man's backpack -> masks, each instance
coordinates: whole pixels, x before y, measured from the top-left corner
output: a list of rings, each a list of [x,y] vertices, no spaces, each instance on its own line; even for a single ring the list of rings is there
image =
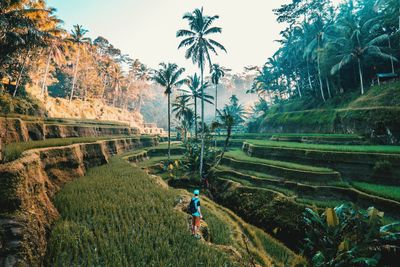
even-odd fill
[[[189,202],[188,211],[191,215],[192,214],[196,213],[198,211],[197,208],[197,204],[198,200],[196,198],[192,198],[190,204]]]

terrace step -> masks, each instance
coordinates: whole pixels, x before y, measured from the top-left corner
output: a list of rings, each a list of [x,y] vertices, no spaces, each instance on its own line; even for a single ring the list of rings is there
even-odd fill
[[[223,165],[236,169],[254,171],[281,178],[286,179],[300,181],[306,181],[321,184],[326,184],[335,181],[341,181],[340,173],[330,169],[324,168],[320,168],[288,162],[279,161],[254,158],[248,156],[243,153],[239,153],[237,151],[232,153],[228,152],[222,161]]]
[[[308,164],[316,166],[330,168],[340,172],[343,177],[348,177],[355,180],[364,181],[370,181],[374,173],[374,168],[379,162],[386,161],[390,163],[393,171],[392,176],[386,176],[380,174],[381,182],[388,184],[395,184],[400,182],[396,177],[400,177],[400,148],[385,146],[380,147],[374,146],[346,146],[340,147],[332,145],[323,145],[277,142],[270,141],[262,142],[256,141],[252,142],[244,142],[242,149],[245,153],[251,157],[263,159],[287,161],[293,161],[302,164]]]
[[[286,180],[255,176],[255,175],[245,173],[244,171],[230,170],[226,169],[219,169],[217,173],[220,178],[229,180],[230,179],[235,181],[237,180],[231,178],[237,178],[241,180],[249,181],[253,187],[263,187],[289,195],[296,194],[299,198],[326,199],[345,201],[350,201],[364,208],[367,208],[373,206],[382,211],[394,217],[399,218],[400,202],[390,199],[369,194],[350,187],[343,187],[328,185],[312,185]],[[282,187],[282,191],[278,189]]]
[[[327,134],[323,135],[311,134],[277,134],[279,135],[274,135],[269,139],[272,141],[295,142],[303,143],[318,144],[328,144],[335,145],[333,144],[342,145],[359,145],[368,143],[363,137],[355,135],[335,134]]]

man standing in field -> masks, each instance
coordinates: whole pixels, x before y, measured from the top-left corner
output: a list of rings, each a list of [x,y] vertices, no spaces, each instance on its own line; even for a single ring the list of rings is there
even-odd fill
[[[201,237],[197,234],[199,227],[200,229],[200,220],[202,217],[200,206],[200,204],[199,195],[200,191],[196,189],[193,193],[194,193],[194,197],[192,197],[188,210],[192,216],[192,236],[193,234],[196,238],[200,238]]]

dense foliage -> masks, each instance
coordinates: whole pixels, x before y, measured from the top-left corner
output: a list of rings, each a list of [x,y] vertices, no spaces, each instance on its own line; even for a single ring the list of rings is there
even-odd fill
[[[311,260],[313,266],[317,267],[338,266],[397,266],[398,262],[398,252],[400,248],[400,242],[399,223],[394,223],[387,225],[382,225],[381,218],[384,215],[372,207],[365,211],[356,209],[349,205],[341,205],[334,209],[329,208],[321,215],[310,209],[306,209],[304,219],[306,226],[306,237],[304,245],[304,250],[306,254]]]
[[[344,99],[344,94],[356,89],[357,87],[362,95],[377,73],[398,73],[398,60],[400,56],[399,29],[399,2],[394,0],[358,0],[344,1],[339,6],[328,0],[294,0],[290,3],[286,4],[275,10],[279,22],[287,24],[287,28],[281,32],[280,47],[259,71],[250,92],[255,92],[271,102],[293,98],[306,98],[301,104],[316,106],[325,101],[336,96]]]
[[[76,24],[70,34],[61,27],[61,20],[54,14],[55,10],[47,6],[45,1],[21,0],[4,0],[0,4],[0,91],[5,90],[14,96],[26,97],[24,88],[34,87],[37,95],[45,99],[47,95],[57,96],[72,99],[82,99],[95,98],[103,100],[107,104],[122,108],[140,110],[142,103],[148,92],[149,71],[144,64],[125,55],[105,38],[99,37],[92,41],[87,36],[88,30]],[[124,66],[129,66],[129,71],[124,71]]]

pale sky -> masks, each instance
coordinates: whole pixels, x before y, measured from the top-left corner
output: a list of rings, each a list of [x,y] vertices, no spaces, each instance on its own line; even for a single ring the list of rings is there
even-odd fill
[[[228,51],[227,55],[223,52],[217,57],[213,57],[213,63],[218,63],[226,67],[231,68],[236,72],[241,72],[244,66],[251,65],[261,65],[276,51],[278,44],[273,41],[279,38],[279,33],[285,26],[278,24],[272,10],[291,0],[112,0],[48,0],[49,6],[57,8],[57,15],[65,22],[65,26],[69,31],[74,24],[80,24],[89,30],[89,36],[94,38],[100,35],[106,38],[113,44],[127,54],[134,58],[138,58],[144,63],[151,67],[157,67],[159,62],[174,62],[190,71],[194,69],[190,60],[184,59],[184,50],[177,50],[179,41],[175,36],[177,29],[187,28],[187,22],[181,19],[184,13],[204,6],[205,15],[220,15],[220,19],[214,24],[223,28],[222,34],[215,35],[215,39],[224,45]]]

